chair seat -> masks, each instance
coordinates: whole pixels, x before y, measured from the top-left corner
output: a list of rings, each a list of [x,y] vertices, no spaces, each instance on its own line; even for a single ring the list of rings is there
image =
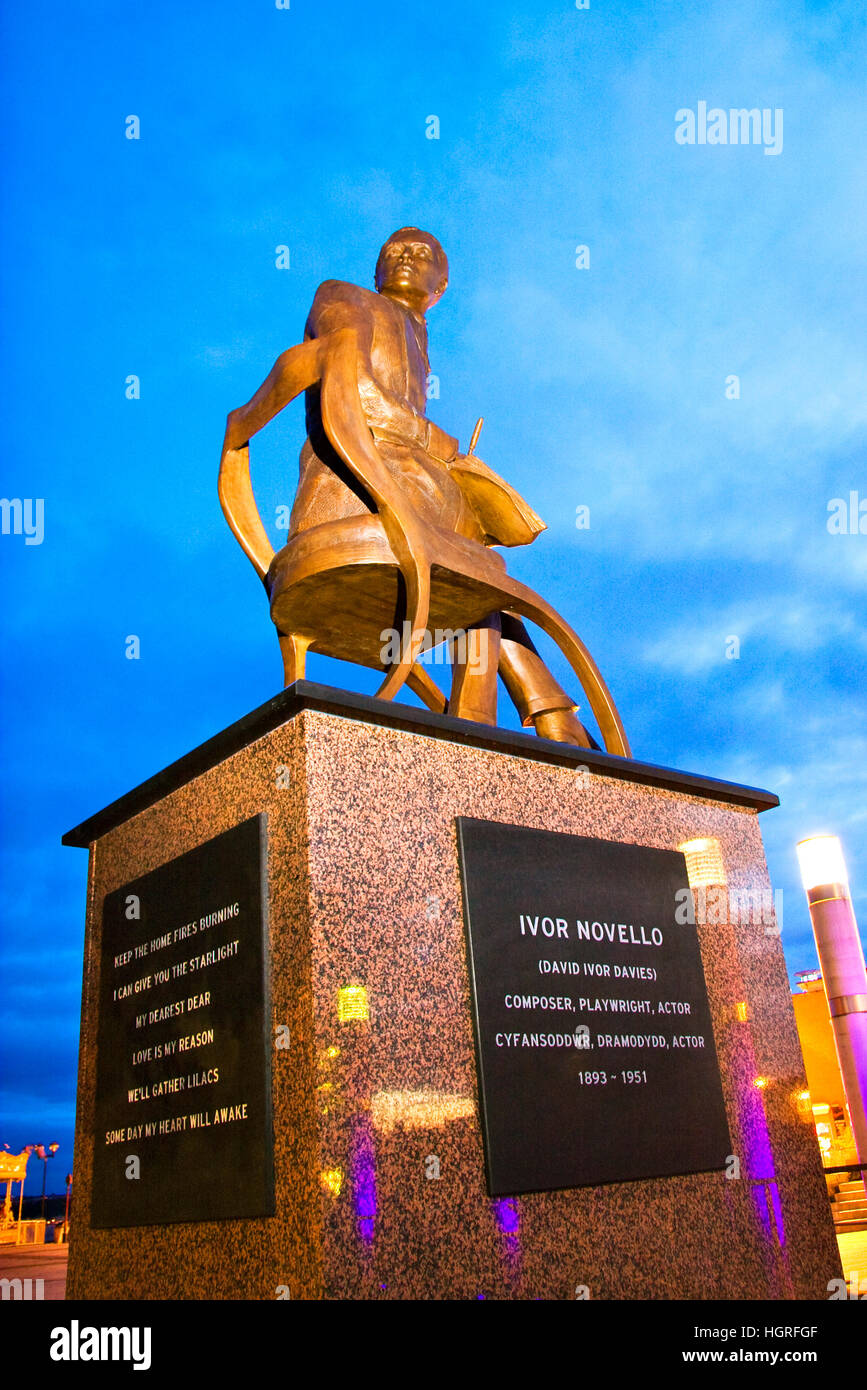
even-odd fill
[[[309,640],[309,650],[377,669],[383,669],[381,651],[391,629],[401,632],[406,613],[404,581],[378,515],[363,514],[321,524],[297,534],[274,557],[265,578],[273,619],[279,631]],[[427,627],[430,632],[466,629],[510,603],[501,586],[502,579],[508,583],[503,556],[478,542],[430,527],[428,537],[431,562],[431,604]]]

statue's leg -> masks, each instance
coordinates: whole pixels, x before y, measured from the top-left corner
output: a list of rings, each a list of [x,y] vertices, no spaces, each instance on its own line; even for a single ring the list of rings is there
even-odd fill
[[[448,706],[448,715],[487,724],[497,724],[497,678],[500,653],[500,615],[496,613],[471,628],[455,640],[452,686]]]
[[[523,623],[510,614],[502,614],[499,672],[525,726],[533,725],[539,736],[583,747],[598,747],[577,717],[575,703],[555,679],[539,655]]]

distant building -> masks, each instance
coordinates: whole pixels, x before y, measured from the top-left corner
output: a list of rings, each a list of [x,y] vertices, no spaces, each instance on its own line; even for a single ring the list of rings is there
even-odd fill
[[[841,1168],[859,1162],[849,1121],[843,1084],[821,971],[817,969],[797,972],[798,989],[791,995],[803,1056],[809,1091],[804,1100],[804,1109],[811,1112],[825,1169]],[[867,1201],[864,1194],[864,1186],[856,1172],[826,1173],[835,1224],[839,1229],[861,1229],[867,1226]]]

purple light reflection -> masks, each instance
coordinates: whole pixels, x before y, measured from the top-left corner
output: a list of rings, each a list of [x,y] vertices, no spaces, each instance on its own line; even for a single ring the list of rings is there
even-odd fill
[[[371,1245],[375,1237],[377,1208],[376,1195],[375,1148],[370,1122],[368,1116],[358,1116],[353,1125],[350,1158],[350,1167],[354,1207],[359,1237],[365,1244]]]
[[[756,1085],[755,1080],[758,1070],[752,1044],[744,1040],[739,1050],[741,1065],[738,1069],[741,1079],[737,1089],[737,1106],[742,1144],[745,1175],[752,1183],[752,1201],[765,1242],[783,1247],[787,1241],[777,1183],[763,1088]]]
[[[516,1198],[495,1199],[491,1205],[496,1224],[502,1236],[501,1259],[509,1279],[515,1281],[520,1279],[522,1271],[522,1249],[520,1237],[520,1215]]]
[[[493,1203],[495,1219],[501,1232],[507,1236],[517,1236],[520,1230],[520,1219],[514,1199],[498,1199]]]

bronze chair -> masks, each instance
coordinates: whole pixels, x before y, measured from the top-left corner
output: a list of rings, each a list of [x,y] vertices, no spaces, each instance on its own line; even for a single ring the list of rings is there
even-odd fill
[[[432,629],[466,631],[493,613],[507,612],[536,623],[561,649],[582,685],[609,752],[629,757],[630,749],[615,704],[590,653],[572,629],[542,597],[508,575],[503,557],[487,546],[424,522],[414,513],[380,457],[364,416],[358,392],[356,333],[349,327],[286,350],[253,400],[229,416],[219,475],[219,500],[230,527],[265,584],[283,656],[285,685],[303,678],[307,650],[386,672],[377,698],[391,700],[407,683],[433,712],[447,712],[447,701],[418,660]],[[297,534],[275,555],[255,503],[249,471],[249,440],[296,396],[319,383],[322,419],[330,443],[375,503],[377,512],[325,522]],[[390,629],[406,632],[398,660],[387,666],[383,660],[383,632]],[[471,492],[472,476],[462,479]]]

